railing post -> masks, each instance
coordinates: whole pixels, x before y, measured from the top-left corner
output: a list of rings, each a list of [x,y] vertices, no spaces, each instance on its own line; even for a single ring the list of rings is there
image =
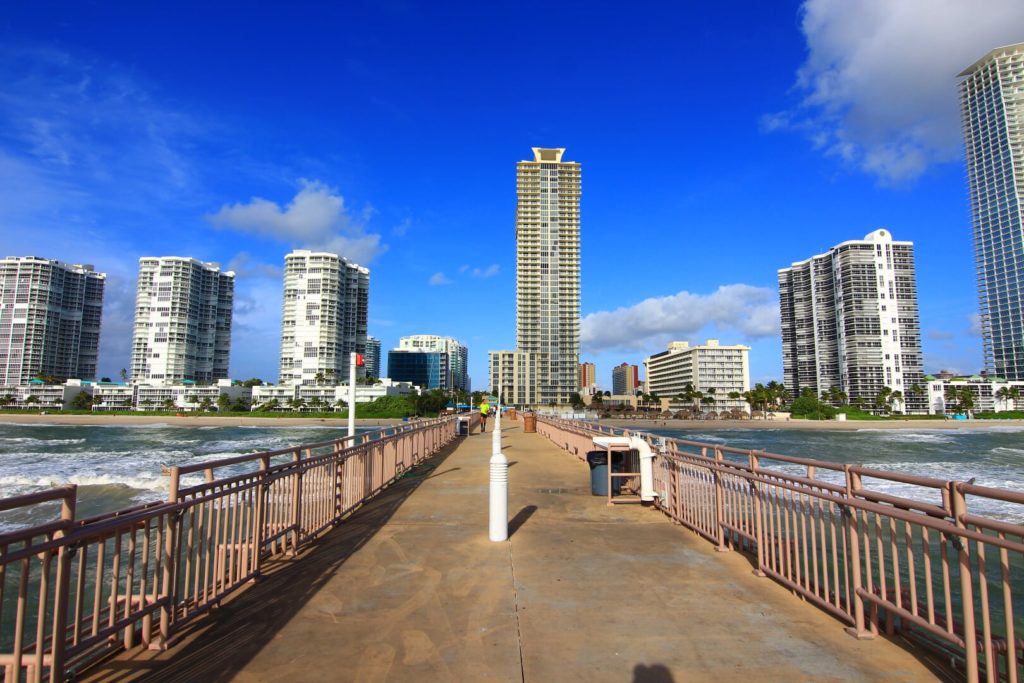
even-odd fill
[[[859,519],[855,508],[847,504],[843,512],[846,519],[846,532],[849,539],[850,555],[849,562],[852,584],[852,595],[854,626],[846,628],[847,633],[861,640],[873,639],[875,635],[873,625],[870,630],[866,627],[863,598],[859,594],[863,584],[860,550]],[[846,501],[852,500],[854,491],[859,490],[861,486],[861,478],[859,473],[851,471],[850,466],[844,466],[846,481]]]
[[[254,580],[258,580],[261,576],[264,539],[266,538],[266,521],[270,484],[267,480],[267,473],[270,466],[269,455],[263,454],[260,458],[259,473],[260,471],[259,484],[257,488],[257,495],[255,515],[256,519],[253,542],[254,546],[253,568]]]
[[[717,543],[716,551],[721,552],[727,552],[730,550],[726,543],[726,537],[724,523],[724,508],[722,486],[720,472],[717,466],[722,462],[723,456],[720,448],[714,447],[714,459],[716,467],[713,471],[715,502],[715,512]]]
[[[67,639],[67,613],[69,594],[70,568],[73,549],[66,545],[62,545],[58,551],[57,576],[55,588],[51,656],[50,679],[53,683],[65,680],[65,651]],[[70,493],[62,498],[61,509],[61,520],[67,526],[54,534],[55,538],[61,538],[67,535],[67,528],[74,522],[77,499],[77,485],[74,485]]]
[[[165,515],[164,530],[164,542],[162,564],[163,574],[162,578],[161,595],[165,602],[160,611],[159,637],[149,643],[149,649],[164,650],[169,646],[172,616],[176,605],[175,586],[174,540],[177,523],[177,513],[168,511]],[[173,504],[178,503],[178,498],[180,486],[180,467],[175,466],[170,469],[168,503]]]
[[[751,494],[753,498],[753,506],[755,530],[755,537],[757,560],[757,567],[753,570],[753,574],[759,577],[767,576],[763,570],[765,565],[764,558],[764,529],[762,508],[760,495],[761,491],[756,481],[750,480],[750,486]],[[759,470],[760,458],[754,451],[748,451],[748,464],[752,473],[756,474]]]
[[[979,680],[978,659],[978,648],[974,609],[973,590],[973,574],[971,566],[969,539],[962,537],[959,540],[959,568],[961,591],[963,635],[965,646],[965,671],[967,683],[975,683]],[[958,529],[966,529],[966,525],[961,519],[967,512],[966,497],[954,481],[948,483],[954,521]]]
[[[292,455],[292,462],[296,464],[295,478],[293,486],[291,506],[292,530],[292,555],[297,554],[299,545],[302,537],[302,494],[303,480],[302,459],[302,449],[296,449]],[[307,448],[307,458],[309,454],[309,450]]]

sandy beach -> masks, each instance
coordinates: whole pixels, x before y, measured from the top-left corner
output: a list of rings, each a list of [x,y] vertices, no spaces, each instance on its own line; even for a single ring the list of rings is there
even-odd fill
[[[201,415],[170,416],[166,415],[134,415],[96,414],[88,415],[51,413],[46,415],[32,414],[0,414],[0,424],[100,425],[143,425],[166,424],[172,426],[194,427],[201,426],[264,426],[275,427],[327,426],[343,428],[347,426],[347,418],[298,418]],[[382,426],[402,423],[401,419],[357,419],[356,424],[361,427]]]
[[[761,430],[766,429],[832,431],[853,431],[869,429],[903,430],[966,430],[1010,428],[1024,430],[1024,420],[881,420],[821,421],[800,419],[750,420],[639,420],[601,419],[600,424],[623,428],[631,428],[656,431],[657,426],[677,430],[707,431],[722,430],[751,429]]]

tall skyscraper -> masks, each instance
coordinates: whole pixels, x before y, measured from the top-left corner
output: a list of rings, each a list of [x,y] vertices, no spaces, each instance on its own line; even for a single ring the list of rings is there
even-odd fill
[[[985,368],[1006,380],[1024,380],[1024,204],[1024,42],[991,51],[961,73],[960,93],[970,193]]]
[[[517,195],[516,228],[517,252],[517,344],[515,364],[520,370],[516,373],[533,381],[517,383],[522,392],[514,397],[514,403],[529,405],[568,405],[570,393],[579,392],[578,369],[580,346],[580,216],[581,167],[577,162],[563,161],[564,149],[533,148],[534,160],[517,163]]]
[[[884,387],[901,392],[907,412],[924,412],[925,400],[913,243],[893,241],[889,232],[880,228],[861,240],[844,242],[821,254],[778,271],[781,316],[784,383],[793,398],[809,387],[817,397],[835,386],[845,393],[851,403],[872,406]]]
[[[381,341],[375,337],[367,335],[365,359],[365,371],[367,377],[381,378],[381,367],[380,363],[381,357]]]
[[[58,261],[31,256],[27,257],[7,257],[0,261],[0,384],[13,385],[23,384],[40,375],[52,376],[62,381],[71,378],[92,379],[96,376],[105,274],[94,272],[92,265],[72,265]]]
[[[349,262],[337,254],[295,249],[285,259],[280,378],[280,384],[313,384],[334,379],[347,382],[349,374],[349,353],[354,352],[365,355],[367,334],[369,269]]]
[[[596,390],[597,383],[596,380],[596,365],[591,362],[584,362],[579,365],[579,376],[578,383],[581,391],[591,393]]]
[[[429,351],[446,353],[448,357],[446,374],[447,378],[442,381],[442,388],[469,391],[470,385],[468,370],[468,348],[460,342],[454,338],[431,335],[412,335],[400,338],[399,350],[408,351]],[[389,374],[392,379],[399,379],[393,376]],[[389,359],[389,373],[391,372]]]
[[[234,281],[234,273],[221,271],[218,263],[204,263],[190,257],[140,257],[131,361],[132,383],[179,384],[186,381],[209,385],[229,376],[229,367]]]
[[[615,395],[633,395],[641,386],[638,366],[630,364],[624,362],[620,365],[613,368],[612,373],[612,393]]]

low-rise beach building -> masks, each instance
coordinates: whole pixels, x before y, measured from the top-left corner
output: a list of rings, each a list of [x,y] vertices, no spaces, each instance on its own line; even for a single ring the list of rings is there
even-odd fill
[[[926,375],[928,414],[968,414],[980,412],[1003,412],[1024,410],[1024,380],[1009,381],[1004,379],[977,375],[940,378],[932,375]],[[965,394],[969,394],[971,400],[965,400]]]
[[[750,347],[742,345],[721,345],[718,340],[711,339],[703,345],[691,346],[685,341],[676,341],[669,343],[667,350],[645,359],[644,363],[647,379],[647,392],[662,398],[676,398],[685,394],[688,387],[695,392],[700,392],[705,400],[701,406],[709,411],[722,412],[737,409],[749,413],[749,405],[740,395],[750,389],[749,374],[749,355]]]

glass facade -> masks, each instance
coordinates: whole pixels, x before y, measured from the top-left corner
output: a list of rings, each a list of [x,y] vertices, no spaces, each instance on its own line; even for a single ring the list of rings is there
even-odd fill
[[[447,390],[451,388],[447,384],[449,362],[447,353],[441,352],[398,350],[388,351],[388,376],[392,381],[409,382],[426,390],[439,389]]]
[[[961,74],[960,92],[969,183],[985,368],[999,377],[1015,380],[1024,379],[1024,224],[1021,201],[1024,190],[1024,43],[995,49]]]

